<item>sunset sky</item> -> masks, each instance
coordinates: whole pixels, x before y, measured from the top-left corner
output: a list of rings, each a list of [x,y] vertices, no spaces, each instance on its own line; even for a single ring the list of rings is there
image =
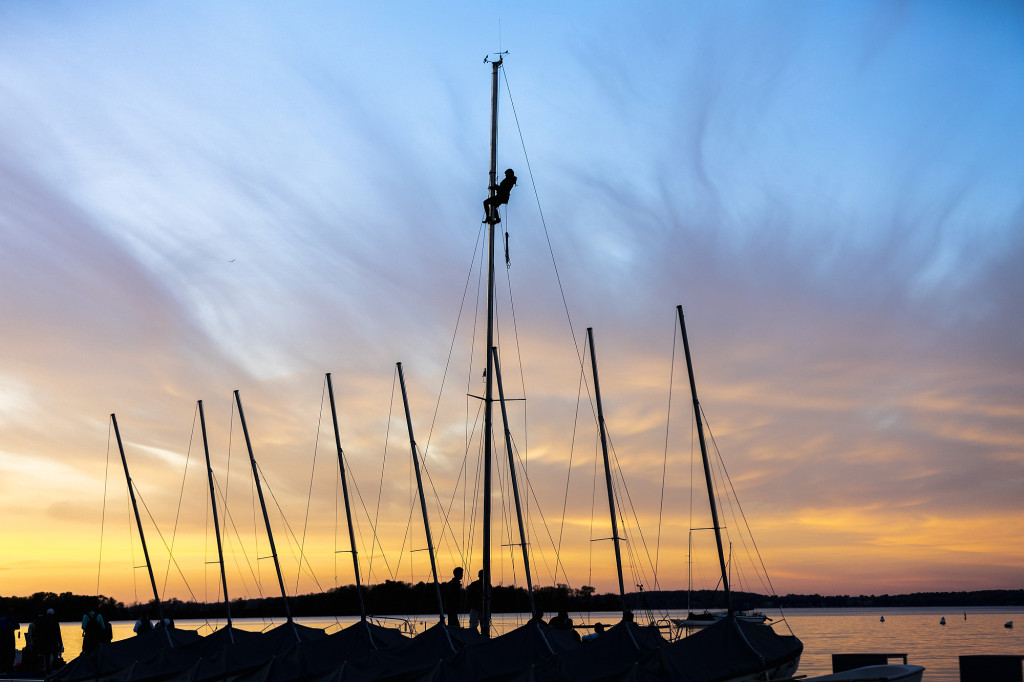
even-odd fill
[[[323,375],[332,372],[366,581],[427,579],[429,567],[411,480],[410,450],[394,363],[403,362],[416,438],[429,472],[428,500],[442,581],[457,564],[479,569],[477,400],[483,390],[482,203],[487,191],[491,67],[483,58],[503,50],[498,169],[514,168],[519,180],[499,227],[509,232],[510,267],[498,266],[499,344],[509,408],[527,491],[535,583],[616,589],[584,330],[594,327],[602,393],[627,527],[627,587],[686,589],[688,529],[708,527],[706,499],[689,493],[695,440],[675,307],[683,304],[703,409],[776,593],[860,594],[1024,588],[1024,5],[1010,1],[357,3],[356,2],[6,2],[0,9],[0,596],[69,591],[134,601],[151,597],[109,417],[116,412],[162,597],[218,599],[215,546],[195,400],[204,400],[234,597],[277,594],[232,391],[240,390],[289,591],[308,592],[353,582]],[[524,584],[520,561],[510,559],[508,512],[495,521],[496,582]],[[738,507],[725,505],[740,587],[766,592],[741,572]],[[694,549],[693,583],[713,588],[717,567],[707,549]],[[494,507],[509,509],[510,497],[496,489]]]

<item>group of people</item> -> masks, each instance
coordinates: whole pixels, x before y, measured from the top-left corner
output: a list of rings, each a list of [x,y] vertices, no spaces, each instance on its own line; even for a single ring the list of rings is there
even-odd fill
[[[64,644],[59,620],[53,608],[48,608],[33,619],[25,630],[19,670],[23,672],[40,672],[47,674],[63,665]],[[17,658],[17,634],[22,628],[11,606],[7,606],[0,616],[0,675],[14,671]],[[103,643],[111,641],[112,637],[111,627],[97,610],[91,608],[83,617],[81,625],[83,635],[82,654],[89,654]]]
[[[453,578],[447,582],[445,587],[444,604],[449,627],[460,627],[459,614],[463,612],[463,606],[469,604],[469,629],[479,632],[484,594],[483,579],[483,570],[478,571],[477,579],[473,581],[463,591],[462,582],[464,572],[462,567],[456,567],[453,571]]]
[[[150,620],[147,612],[143,611],[139,619],[134,623],[133,630],[136,636],[141,636],[155,629],[165,627],[170,628],[174,628],[174,623],[173,618],[165,617],[161,620],[157,620],[155,624]]]
[[[479,632],[484,591],[483,570],[478,571],[477,579],[470,583],[463,591],[462,584],[464,573],[463,567],[456,567],[453,571],[453,576],[445,585],[443,598],[448,627],[461,627],[459,618],[464,606],[469,605],[469,629]],[[572,632],[577,639],[581,639],[567,610],[563,609],[546,623],[552,628]],[[594,624],[594,632],[582,637],[583,641],[593,640],[605,632],[605,626],[599,622]],[[538,610],[532,620],[543,622],[543,612]],[[624,615],[624,620],[633,621],[633,614],[627,611]]]
[[[53,609],[50,608],[33,619],[28,626],[25,633],[25,645],[23,649],[20,670],[49,673],[60,666],[64,649],[60,625]],[[0,672],[9,673],[14,670],[17,656],[16,632],[21,630],[21,626],[11,607],[7,607],[0,617]]]

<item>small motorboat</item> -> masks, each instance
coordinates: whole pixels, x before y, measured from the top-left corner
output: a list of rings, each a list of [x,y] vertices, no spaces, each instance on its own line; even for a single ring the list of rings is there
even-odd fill
[[[1004,625],[1005,628],[1009,628],[1012,629],[1013,627],[1013,622],[1012,620],[1007,622]]]
[[[946,619],[943,617],[941,617],[939,623],[941,625],[946,625]]]
[[[671,619],[672,623],[677,627],[683,628],[704,627],[710,625],[727,617],[727,613],[714,612],[694,613],[690,611],[685,619]],[[767,620],[771,620],[766,614],[759,612],[747,612],[739,611],[734,614],[736,619],[746,622],[759,623],[763,623]]]
[[[880,617],[880,622],[884,623],[885,621],[884,615]]]
[[[805,678],[802,682],[921,682],[924,669],[922,666],[902,664],[892,664],[888,665],[877,665],[867,666],[821,676]]]

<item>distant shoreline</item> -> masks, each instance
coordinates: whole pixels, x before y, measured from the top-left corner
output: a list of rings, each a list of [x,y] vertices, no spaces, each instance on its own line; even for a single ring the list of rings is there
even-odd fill
[[[925,592],[894,595],[789,595],[769,596],[746,592],[732,592],[732,605],[735,610],[762,610],[778,608],[885,608],[944,607],[954,609],[977,607],[1019,607],[1024,605],[1024,590],[986,590],[953,592]],[[0,609],[12,608],[19,621],[26,622],[51,608],[63,619],[95,609],[111,620],[135,619],[143,611],[155,618],[159,609],[154,602],[127,605],[112,598],[44,592],[25,597],[0,597]],[[368,611],[380,616],[436,612],[436,599],[433,584],[390,581],[363,589]],[[589,586],[575,589],[560,585],[535,589],[534,598],[538,608],[546,612],[569,611],[620,611],[623,605],[617,594],[598,594]],[[626,594],[626,606],[634,611],[657,610],[721,610],[727,608],[722,592],[677,590],[673,591],[646,591]],[[289,606],[294,616],[304,617],[352,616],[361,613],[355,586],[349,585],[333,589],[321,594],[289,596]],[[160,608],[174,618],[224,618],[227,612],[223,603],[185,602],[171,598],[161,603]],[[280,596],[255,599],[236,599],[231,602],[231,613],[234,618],[273,617],[282,613]],[[523,588],[497,586],[492,589],[492,613],[517,613],[529,611],[527,593]]]

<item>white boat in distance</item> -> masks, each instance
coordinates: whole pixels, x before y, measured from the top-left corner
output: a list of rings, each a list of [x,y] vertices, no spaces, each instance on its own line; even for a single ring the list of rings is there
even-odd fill
[[[696,614],[690,612],[685,619],[671,619],[673,624],[679,627],[705,627],[726,618],[728,614],[724,612],[708,612]],[[763,623],[767,620],[771,620],[766,614],[758,612],[736,612],[734,615],[737,620],[755,623]]]
[[[899,664],[877,665],[867,666],[821,676],[806,678],[802,682],[921,682],[925,668],[917,665]]]

